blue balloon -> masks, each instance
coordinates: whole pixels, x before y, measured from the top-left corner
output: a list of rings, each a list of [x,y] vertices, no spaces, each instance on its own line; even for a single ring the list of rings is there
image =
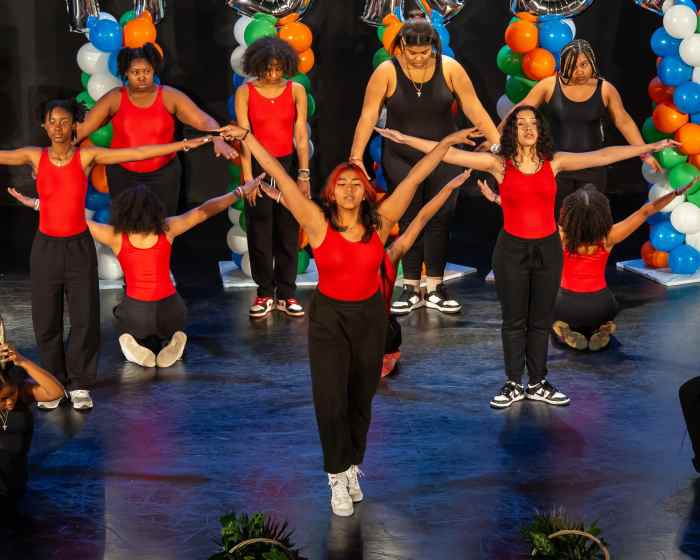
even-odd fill
[[[122,79],[122,77],[119,73],[118,66],[118,57],[119,51],[115,51],[110,54],[108,61],[108,67],[111,74],[118,78]]]
[[[696,5],[693,1],[694,0],[675,0],[672,5],[684,5],[690,7],[693,11],[697,13],[698,9]]]
[[[553,53],[560,53],[564,46],[573,40],[573,33],[570,27],[560,19],[553,19],[539,23],[539,46]]]
[[[234,252],[231,252],[232,261],[236,264],[236,266],[240,269],[242,268],[241,265],[243,255],[238,254]]]
[[[374,183],[377,188],[383,192],[387,192],[388,186],[385,175],[381,167],[376,170]]]
[[[111,217],[111,211],[109,207],[105,207],[100,209],[96,211],[93,217],[93,221],[103,224],[109,224]]]
[[[382,159],[382,136],[377,135],[369,142],[369,150],[370,156],[374,162],[381,163]]]
[[[688,114],[695,114],[700,112],[700,84],[691,81],[682,84],[675,89],[673,96],[674,103],[681,112]]]
[[[455,54],[452,48],[448,45],[447,46],[443,45],[442,48],[442,54],[451,58],[455,58]]]
[[[90,189],[87,194],[86,199],[86,208],[90,210],[97,211],[110,206],[110,196],[106,194],[97,192],[92,189]]]
[[[658,56],[664,57],[669,56],[678,56],[681,39],[677,39],[669,35],[666,31],[664,27],[660,27],[652,34],[651,41],[651,47],[653,52]]]
[[[435,29],[440,38],[441,44],[443,48],[449,46],[450,42],[450,35],[447,29],[443,26],[438,26],[440,27],[435,27]]]
[[[157,75],[155,75],[153,80],[155,85],[161,85],[161,81],[159,76]]]
[[[658,74],[661,81],[666,85],[676,87],[692,79],[693,68],[685,63],[677,56],[667,56],[662,59],[658,69]]]
[[[107,19],[99,19],[90,29],[90,40],[97,49],[104,52],[112,52],[119,51],[122,47],[123,38],[122,33],[122,27],[118,22]]]
[[[669,252],[684,243],[685,236],[674,228],[669,221],[665,221],[651,227],[650,240],[656,250]]]
[[[673,273],[678,274],[694,274],[700,267],[700,252],[688,245],[684,244],[672,250],[669,255],[669,265]]]
[[[231,121],[236,121],[235,101],[235,97],[232,95],[228,98],[227,103],[227,108],[229,116]]]
[[[700,124],[700,113],[696,113],[696,114],[691,115],[690,119],[692,123],[699,124]]]
[[[234,91],[239,87],[245,83],[246,78],[237,74],[234,72],[232,76],[232,83]]]
[[[670,220],[670,213],[658,212],[651,215],[645,220],[649,225],[653,225]]]

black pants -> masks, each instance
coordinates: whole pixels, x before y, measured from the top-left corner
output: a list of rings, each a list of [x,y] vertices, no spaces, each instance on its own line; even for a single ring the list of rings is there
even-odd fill
[[[268,196],[257,199],[254,207],[246,202],[245,208],[247,220],[247,236],[252,277],[258,286],[257,295],[263,297],[276,297],[280,299],[293,298],[297,287],[295,282],[297,273],[299,225],[291,213],[281,204],[277,203]],[[286,171],[292,175],[294,159],[292,155],[278,159]],[[254,176],[261,172],[257,162],[254,162]]]
[[[555,206],[555,219],[559,220],[560,211],[564,198],[589,183],[593,184],[600,192],[605,193],[607,189],[607,167],[598,167],[579,171],[559,173],[556,178],[557,184],[557,190]]]
[[[95,244],[88,230],[75,236],[64,238],[48,236],[38,231],[34,239],[30,260],[30,271],[33,326],[41,360],[42,366],[57,377],[68,390],[86,389],[96,380],[100,339],[100,305]],[[71,327],[66,347],[63,339],[64,295],[67,301]]]
[[[184,302],[178,293],[176,293],[159,301],[141,301],[126,296],[120,304],[114,308],[114,315],[116,319],[118,334],[129,333],[142,344],[150,347],[159,346],[161,341],[169,341],[175,332],[184,330],[187,318],[187,310]]]
[[[380,379],[387,324],[387,315],[383,298],[379,292],[367,300],[356,302],[344,302],[332,299],[315,291],[309,310],[309,325],[308,342],[314,404],[323,452],[325,471],[333,474],[345,471],[352,465],[360,465],[364,457],[371,418],[371,404]]]
[[[554,305],[559,287],[563,258],[559,233],[540,239],[524,239],[513,236],[502,230],[499,235],[493,255],[493,266],[497,291],[502,310],[502,338],[507,378],[520,384],[526,363],[531,385],[544,379],[547,373],[548,335],[553,322]]]
[[[679,396],[683,413],[691,442],[696,460],[700,458],[700,376],[689,380],[682,385],[679,390]]]
[[[113,199],[126,190],[140,184],[146,186],[158,196],[165,207],[168,216],[177,215],[180,192],[182,169],[179,159],[175,157],[165,166],[155,171],[146,173],[138,173],[130,171],[119,165],[107,165],[107,171],[109,190]]]
[[[457,202],[458,193],[456,190],[451,197],[427,224],[412,246],[402,258],[404,278],[410,280],[420,280],[422,264],[425,263],[428,277],[442,278],[447,260],[450,224]],[[443,187],[447,183],[461,172],[460,168],[442,163],[433,172],[418,188],[406,211],[399,221],[399,229],[402,234],[418,213]],[[390,194],[408,174],[420,157],[408,159],[392,152],[385,142],[385,150],[382,162]]]
[[[612,291],[608,287],[595,292],[574,292],[560,288],[556,300],[554,316],[554,320],[567,323],[573,330],[582,334],[588,338],[604,324],[614,319],[618,312],[618,303]]]

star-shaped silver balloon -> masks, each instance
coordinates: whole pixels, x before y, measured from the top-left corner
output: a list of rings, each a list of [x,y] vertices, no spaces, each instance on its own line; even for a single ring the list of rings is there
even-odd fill
[[[297,13],[301,18],[312,4],[312,0],[226,0],[226,4],[230,7],[235,9],[241,14],[251,17],[260,12],[270,14],[276,17],[280,18],[293,13]]]
[[[365,5],[361,19],[368,24],[378,27],[382,25],[382,20],[386,15],[398,12],[405,18],[408,16],[409,11],[413,10],[417,7],[418,3],[422,3],[428,6],[431,10],[435,10],[443,16],[445,24],[463,9],[465,0],[424,0],[414,0],[410,1],[404,0],[366,0]]]
[[[528,12],[537,16],[544,16],[573,17],[581,13],[593,3],[593,0],[511,0],[511,10],[513,13],[522,12]]]

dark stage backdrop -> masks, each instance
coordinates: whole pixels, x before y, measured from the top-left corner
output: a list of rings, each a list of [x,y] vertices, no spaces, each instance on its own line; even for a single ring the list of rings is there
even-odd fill
[[[80,92],[80,71],[74,57],[86,38],[69,32],[64,0],[0,0],[0,148],[4,149],[45,142],[38,122],[37,109],[42,100]],[[379,43],[374,29],[359,20],[365,0],[316,0],[304,21],[313,29],[316,64],[310,75],[319,110],[311,123],[316,154],[311,164],[316,187],[335,164],[347,157],[366,82],[372,70],[371,59]],[[158,40],[167,52],[163,82],[184,90],[217,119],[226,120],[226,100],[232,91],[229,58],[234,45],[233,26],[237,15],[220,0],[169,0],[167,17],[158,27]],[[661,22],[660,18],[635,6],[633,0],[599,0],[576,20],[578,37],[588,39],[599,54],[602,73],[621,90],[628,110],[640,124],[650,110],[645,88],[654,73],[654,58],[648,43],[652,32]],[[495,103],[504,90],[504,78],[494,63],[510,15],[506,0],[467,0],[465,9],[449,24],[453,49],[470,74],[483,103],[495,117]],[[30,170],[0,167],[0,232],[3,251],[0,269],[27,268],[29,247],[36,224],[36,214],[13,203],[3,188],[12,184],[26,192],[35,192]],[[226,163],[215,159],[209,147],[183,157],[186,174],[181,206],[189,206],[224,191],[228,181]],[[485,207],[472,188],[460,205],[454,228],[466,231],[484,220]],[[637,161],[615,167],[610,181],[613,189],[639,193],[644,189]],[[131,7],[131,0],[100,0],[101,8],[118,16]],[[225,253],[226,223],[222,220],[207,243]],[[498,229],[498,212],[491,207],[486,212],[489,233]],[[621,140],[608,126],[610,143]]]

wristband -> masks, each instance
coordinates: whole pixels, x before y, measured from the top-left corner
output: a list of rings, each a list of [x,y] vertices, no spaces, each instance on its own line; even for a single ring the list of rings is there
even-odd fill
[[[498,143],[494,144],[492,144],[489,149],[490,152],[494,154],[499,154],[501,150],[501,145]]]
[[[248,135],[250,131],[249,129],[245,129],[245,133],[242,137],[237,140],[241,141],[244,141]]]
[[[243,198],[244,197],[244,193],[242,188],[243,187],[239,186],[234,190],[234,192],[239,198]]]
[[[37,197],[34,201],[33,208],[35,211],[39,211],[40,203],[40,199],[38,198]]]

